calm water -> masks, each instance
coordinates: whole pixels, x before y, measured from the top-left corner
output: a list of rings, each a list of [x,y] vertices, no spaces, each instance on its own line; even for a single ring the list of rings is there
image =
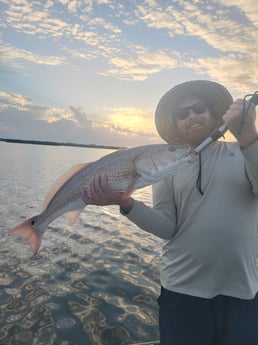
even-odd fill
[[[0,311],[0,345],[24,345],[46,345],[50,344],[59,345],[121,345],[141,341],[157,340],[159,336],[158,331],[158,310],[156,300],[159,290],[160,240],[142,231],[119,214],[117,207],[87,207],[73,227],[68,226],[63,216],[51,223],[45,235],[37,257],[32,257],[31,250],[25,242],[19,237],[7,234],[9,230],[29,217],[41,212],[43,202],[47,192],[55,180],[66,170],[74,164],[91,161],[112,152],[108,150],[0,143]],[[151,205],[151,191],[149,187],[135,192],[135,197]]]

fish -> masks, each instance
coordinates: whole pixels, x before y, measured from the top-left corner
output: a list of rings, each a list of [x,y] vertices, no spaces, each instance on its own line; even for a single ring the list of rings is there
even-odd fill
[[[90,180],[94,176],[103,174],[107,176],[111,188],[115,191],[123,193],[123,198],[127,198],[136,190],[153,184],[175,172],[179,164],[185,163],[189,161],[189,149],[183,146],[164,144],[150,144],[119,150],[104,156],[96,161],[88,163],[78,164],[69,169],[65,174],[60,177],[52,187],[45,200],[42,212],[28,219],[11,230],[10,233],[18,235],[25,239],[31,247],[34,256],[36,256],[40,247],[43,236],[49,224],[60,216],[65,215],[68,221],[68,224],[72,226],[86,205],[82,199],[81,194],[84,189],[90,197]]]

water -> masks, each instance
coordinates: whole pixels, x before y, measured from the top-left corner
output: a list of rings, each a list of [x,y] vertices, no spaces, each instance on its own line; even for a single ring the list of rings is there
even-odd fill
[[[100,207],[88,206],[73,227],[67,225],[65,218],[61,217],[51,223],[45,235],[38,255],[33,258],[30,247],[20,237],[8,234],[8,230],[30,217],[41,212],[43,202],[47,192],[55,180],[72,165],[95,160],[101,156],[108,154],[110,150],[14,144],[0,142],[0,306],[0,345],[7,345],[96,345],[120,345],[143,341],[151,341],[159,338],[158,327],[158,311],[156,299],[159,293],[160,242],[157,238],[140,230],[120,214],[117,206]],[[135,192],[135,197],[151,205],[151,188],[146,188]]]

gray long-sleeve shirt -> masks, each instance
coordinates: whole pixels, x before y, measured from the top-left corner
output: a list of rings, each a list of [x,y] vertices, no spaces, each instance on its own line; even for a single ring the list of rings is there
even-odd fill
[[[196,182],[199,171],[199,165],[198,156],[193,155],[187,166],[178,167],[176,173],[162,180],[153,186],[153,209],[141,202],[135,201],[133,207],[126,216],[141,228],[158,236],[163,239],[161,277],[161,284],[166,288],[173,291],[206,298],[211,298],[217,295],[227,295],[239,298],[250,299],[254,297],[258,290],[257,247],[258,183],[258,141],[244,150],[240,150],[238,143],[217,142],[209,146],[202,154],[201,183],[204,194],[202,196],[196,186]]]

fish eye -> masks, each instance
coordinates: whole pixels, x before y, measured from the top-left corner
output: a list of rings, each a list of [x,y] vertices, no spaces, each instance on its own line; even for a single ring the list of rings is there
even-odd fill
[[[33,226],[35,224],[35,220],[33,219],[32,219],[30,224]]]

